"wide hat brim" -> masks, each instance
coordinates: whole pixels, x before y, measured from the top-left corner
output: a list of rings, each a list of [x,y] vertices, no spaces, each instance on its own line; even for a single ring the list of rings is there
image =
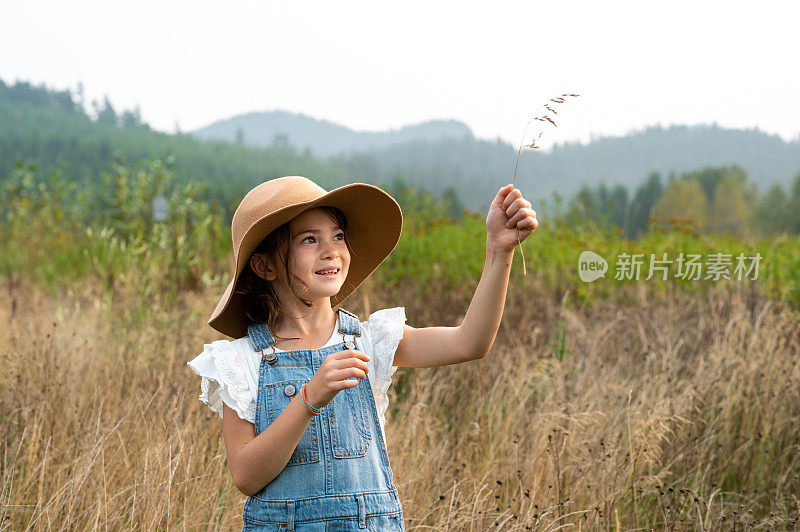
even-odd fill
[[[318,197],[306,201],[294,202],[265,214],[248,223],[238,244],[235,227],[232,232],[234,241],[235,267],[234,275],[208,321],[209,325],[216,330],[233,338],[246,336],[249,323],[244,311],[244,296],[234,293],[237,282],[253,251],[270,232],[305,211],[313,208],[331,206],[340,209],[348,220],[347,238],[350,245],[351,261],[347,277],[340,291],[331,298],[331,306],[336,307],[358,288],[378,267],[388,256],[397,245],[402,231],[402,211],[396,201],[387,193],[378,187],[363,183],[348,184],[323,194],[324,190],[302,176],[290,176],[279,180],[296,179],[304,180],[300,184],[308,183],[320,192]],[[247,195],[241,204],[248,200]]]

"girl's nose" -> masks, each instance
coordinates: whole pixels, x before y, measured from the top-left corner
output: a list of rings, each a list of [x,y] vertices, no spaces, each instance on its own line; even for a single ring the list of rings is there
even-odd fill
[[[339,251],[334,243],[328,242],[326,246],[324,247],[323,252],[323,257],[334,257],[339,256]]]

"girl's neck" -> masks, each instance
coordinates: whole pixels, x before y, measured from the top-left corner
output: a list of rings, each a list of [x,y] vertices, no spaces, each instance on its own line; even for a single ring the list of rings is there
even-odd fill
[[[330,298],[324,298],[324,301],[316,301],[314,307],[310,308],[304,306],[298,307],[290,308],[291,315],[282,314],[275,326],[275,332],[277,336],[284,338],[306,338],[317,336],[321,333],[330,333],[331,328],[335,326],[336,318],[336,314],[332,309],[330,302]]]

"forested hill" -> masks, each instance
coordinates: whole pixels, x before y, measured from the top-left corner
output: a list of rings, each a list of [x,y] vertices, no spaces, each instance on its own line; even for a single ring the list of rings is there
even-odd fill
[[[749,180],[765,191],[773,182],[787,185],[800,169],[800,141],[787,143],[779,137],[752,130],[732,130],[711,126],[672,126],[668,128],[652,128],[624,137],[599,139],[585,146],[577,143],[556,146],[548,153],[529,151],[522,152],[517,180],[529,190],[556,190],[569,197],[583,184],[623,184],[630,188],[637,186],[653,171],[663,176],[676,175],[706,166],[721,166],[738,165],[746,171]],[[369,154],[385,169],[409,160],[422,168],[437,165],[483,176],[501,183],[513,177],[516,148],[504,143],[464,139],[460,140],[444,140],[434,143],[408,145]]]
[[[653,171],[665,176],[679,174],[706,166],[740,165],[751,180],[764,190],[774,183],[788,184],[800,168],[800,139],[790,143],[756,129],[746,130],[725,129],[714,125],[683,126],[674,125],[667,128],[652,127],[621,137],[600,138],[588,144],[570,143],[556,146],[551,152],[523,152],[517,176],[519,183],[530,191],[540,191],[545,198],[554,189],[564,196],[571,196],[584,184],[623,184],[630,188],[637,186]],[[371,133],[354,131],[326,121],[319,121],[304,115],[276,112],[243,114],[193,132],[201,138],[215,138],[262,146],[289,144],[318,156],[347,151],[334,159],[371,160],[385,173],[397,168],[409,168],[425,174],[438,167],[455,180],[466,180],[466,186],[487,181],[497,185],[509,181],[513,175],[517,147],[504,142],[476,139],[465,124],[458,122],[426,122],[397,131]],[[441,181],[435,178],[428,186],[439,192]]]
[[[504,142],[475,139],[462,123],[430,123],[392,133],[378,134],[376,138],[428,138],[424,140],[405,141],[386,147],[326,158],[312,153],[318,139],[303,151],[281,141],[269,147],[250,147],[246,133],[235,143],[197,139],[189,134],[168,134],[151,130],[136,111],[116,111],[108,100],[96,105],[94,116],[89,115],[77,95],[19,82],[12,87],[0,81],[0,181],[9,174],[19,160],[37,164],[39,174],[46,175],[58,167],[67,178],[97,182],[103,171],[111,167],[116,151],[122,150],[130,163],[154,156],[173,161],[179,179],[197,181],[208,184],[208,196],[218,198],[228,210],[254,185],[271,178],[287,175],[306,175],[327,189],[350,182],[365,182],[381,186],[398,180],[430,190],[437,196],[455,192],[464,205],[473,210],[484,210],[499,187],[512,181],[517,148]],[[666,129],[652,128],[623,137],[599,139],[587,145],[569,144],[556,147],[552,152],[523,151],[516,183],[533,202],[550,197],[554,190],[567,199],[575,194],[584,183],[590,186],[624,184],[632,192],[655,171],[665,177],[708,166],[739,165],[747,173],[747,180],[765,190],[771,183],[780,182],[786,188],[800,169],[800,141],[788,143],[759,131],[728,130],[713,126],[674,126]],[[342,132],[334,124],[328,124],[330,143]]]
[[[233,143],[242,143],[257,147],[266,147],[290,145],[301,151],[308,149],[316,156],[324,157],[374,149],[384,149],[410,142],[432,142],[447,138],[472,138],[472,132],[466,124],[455,120],[433,120],[388,131],[376,132],[356,131],[326,120],[317,120],[306,115],[280,111],[251,112],[216,122],[190,133],[196,137],[205,140],[221,140]]]
[[[122,111],[115,109],[108,99],[100,103],[94,102],[95,115],[90,117],[80,98],[68,91],[57,91],[23,82],[8,86],[0,79],[0,185],[19,163],[35,164],[36,175],[43,179],[57,171],[68,180],[99,183],[103,173],[112,167],[118,154],[122,153],[130,166],[144,159],[159,158],[172,165],[177,174],[178,182],[193,181],[207,185],[205,197],[218,199],[229,214],[249,189],[265,180],[286,175],[306,175],[328,189],[350,182],[361,181],[379,185],[388,179],[371,165],[361,169],[356,162],[345,164],[320,160],[308,154],[296,153],[293,148],[255,148],[218,141],[200,141],[187,134],[168,134],[152,130],[140,117],[138,111]]]

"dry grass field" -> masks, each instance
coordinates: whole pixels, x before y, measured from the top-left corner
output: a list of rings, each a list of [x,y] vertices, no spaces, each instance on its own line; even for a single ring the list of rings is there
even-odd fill
[[[800,512],[800,330],[797,314],[756,294],[712,292],[703,297],[674,293],[656,298],[640,287],[628,305],[597,300],[590,308],[575,308],[566,294],[555,295],[536,284],[534,271],[527,281],[511,285],[501,331],[489,356],[473,363],[429,369],[401,368],[394,376],[387,419],[388,450],[409,530],[685,530],[796,529]],[[227,471],[220,419],[198,400],[199,380],[185,364],[218,335],[204,323],[221,290],[205,286],[171,303],[142,299],[135,283],[116,285],[112,294],[85,283],[47,294],[20,277],[0,279],[0,479],[0,530],[240,530],[244,496],[237,492]],[[470,300],[434,288],[426,301],[396,290],[375,288],[355,293],[344,306],[366,319],[366,310],[405,305],[412,326],[457,324]]]

